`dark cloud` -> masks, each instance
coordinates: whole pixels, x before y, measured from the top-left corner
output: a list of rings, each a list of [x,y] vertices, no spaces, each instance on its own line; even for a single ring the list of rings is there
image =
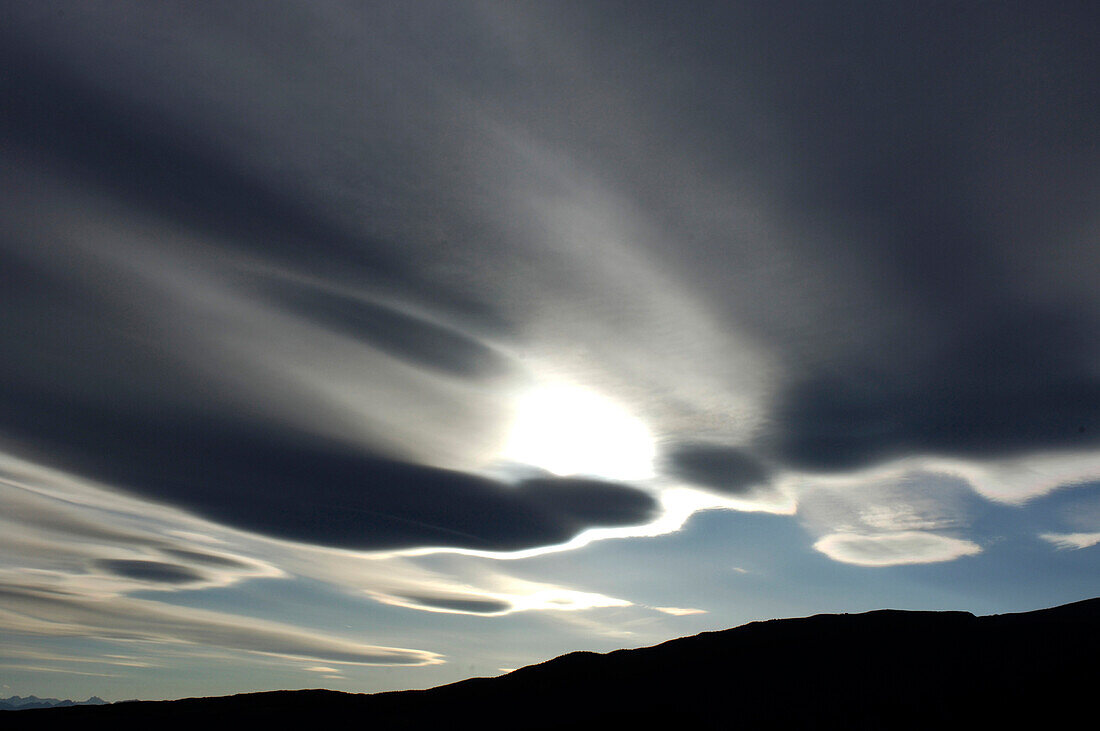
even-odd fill
[[[982,383],[966,383],[962,378],[962,368],[974,364],[947,363],[939,386],[930,383],[880,384],[853,384],[834,379],[821,379],[794,386],[786,396],[777,419],[776,451],[792,464],[815,469],[842,469],[906,454],[927,453],[960,456],[998,456],[1044,449],[1085,448],[1095,445],[1100,424],[1100,382],[1086,373],[1063,377],[1039,366],[1010,378],[1003,368],[991,368]]]
[[[537,479],[510,485],[476,475],[407,463],[370,454],[353,446],[266,424],[216,419],[193,413],[164,411],[154,415],[97,408],[70,401],[51,402],[42,394],[20,398],[0,387],[0,435],[19,434],[27,455],[145,497],[177,506],[218,522],[278,537],[338,547],[372,549],[438,546],[496,550],[515,550],[566,541],[587,527],[628,525],[643,522],[657,515],[656,500],[631,487],[594,481]]]
[[[663,468],[666,473],[691,484],[729,494],[744,494],[766,486],[770,478],[769,470],[761,463],[742,449],[712,444],[697,443],[677,445],[667,450],[663,457]]]
[[[59,64],[42,52],[6,35],[0,62],[8,71],[0,81],[8,112],[0,120],[0,131],[6,146],[64,166],[69,174],[136,211],[163,219],[200,239],[302,272],[312,272],[427,305],[491,328],[505,327],[496,313],[484,304],[457,292],[405,259],[403,242],[377,240],[321,206],[311,206],[298,181],[255,173],[234,150],[218,144],[147,99],[141,99],[139,88],[111,89]],[[107,64],[96,70],[109,76],[119,70]]]
[[[674,255],[727,314],[779,353],[786,375],[760,447],[789,464],[812,469],[841,469],[914,452],[990,456],[1054,448],[1092,448],[1100,437],[1100,348],[1099,255],[1094,243],[1100,219],[1100,95],[1100,52],[1094,41],[1100,14],[1091,3],[840,3],[708,4],[708,25],[684,13],[660,41],[684,52],[706,80],[743,106],[714,100],[710,116],[686,114],[683,131],[714,142],[713,156],[750,169],[789,231],[762,254],[733,230],[717,243]],[[719,128],[747,120],[747,109],[767,120],[770,133],[758,148],[772,159],[752,163],[742,137],[719,135]],[[694,52],[679,42],[692,37]],[[635,21],[648,26],[653,14]]]
[[[401,598],[426,607],[476,614],[497,614],[508,610],[512,607],[508,602],[486,599],[467,599],[421,595],[402,595]]]
[[[312,319],[326,327],[362,340],[414,365],[423,366],[459,376],[472,377],[498,373],[506,367],[503,359],[479,340],[448,327],[376,302],[300,284],[282,283],[269,286],[274,300],[295,314]]]
[[[534,478],[519,482],[518,489],[525,499],[545,510],[555,513],[579,526],[593,525],[616,526],[632,525],[643,523],[655,517],[657,504],[648,494],[622,485],[590,479],[576,478]]]
[[[95,562],[96,567],[122,577],[157,583],[174,584],[182,584],[199,582],[207,578],[199,572],[185,566],[156,561],[116,559],[100,559]]]
[[[709,489],[738,495],[767,481],[768,464],[835,471],[916,452],[984,456],[1095,446],[1100,437],[1100,257],[1094,244],[1100,220],[1100,51],[1096,3],[697,3],[688,8],[642,3],[470,6],[449,4],[273,15],[257,26],[241,8],[195,19],[180,5],[91,12],[82,19],[19,6],[0,33],[1,140],[12,161],[0,169],[0,181],[32,205],[6,206],[0,219],[0,436],[3,447],[228,524],[296,540],[361,549],[439,545],[506,550],[562,542],[588,526],[642,523],[656,510],[649,495],[624,486],[543,478],[514,484],[411,463],[400,449],[341,442],[315,424],[275,421],[256,394],[241,396],[233,384],[263,380],[270,339],[255,346],[238,374],[233,351],[210,366],[195,335],[207,322],[149,283],[144,290],[115,272],[112,221],[154,229],[157,245],[231,280],[240,299],[363,341],[416,371],[412,392],[439,372],[471,381],[500,373],[505,363],[477,333],[491,332],[505,348],[572,363],[595,384],[628,382],[653,403],[653,430],[680,444],[666,456],[667,473]],[[749,343],[774,361],[765,386],[750,394],[761,424],[743,449],[698,444],[692,425],[738,421],[740,413],[690,413],[757,386],[724,358]],[[49,226],[70,214],[68,188],[92,191],[105,230],[69,246]],[[729,384],[730,394],[694,399],[681,411],[679,384]],[[679,347],[730,337],[682,361],[664,359]],[[420,420],[453,434],[448,402]],[[366,393],[387,391],[386,375],[362,373]],[[182,273],[171,283],[204,303],[206,294]],[[292,342],[271,359],[311,344]]]
[[[166,556],[193,563],[214,568],[233,569],[253,569],[254,565],[230,557],[187,549],[169,548],[161,548],[160,552]]]

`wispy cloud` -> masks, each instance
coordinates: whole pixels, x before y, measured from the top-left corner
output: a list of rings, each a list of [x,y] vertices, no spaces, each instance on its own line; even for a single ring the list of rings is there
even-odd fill
[[[1042,533],[1039,537],[1046,541],[1051,543],[1060,549],[1081,549],[1088,548],[1095,545],[1100,544],[1100,532],[1079,532],[1077,533]]]
[[[707,610],[691,608],[673,607],[652,607],[657,611],[674,616],[687,616],[707,613]]]
[[[20,665],[6,664],[1,666],[14,670],[53,673],[79,676],[100,677],[115,678],[122,677],[120,674],[78,670],[69,668],[60,668],[47,666],[31,665]]]
[[[207,645],[289,657],[370,665],[422,665],[443,662],[439,655],[429,651],[371,645],[289,625],[219,612],[181,607],[127,597],[102,600],[29,589],[0,587],[0,622],[8,631],[32,635],[71,637],[81,636],[108,639],[126,639]]]

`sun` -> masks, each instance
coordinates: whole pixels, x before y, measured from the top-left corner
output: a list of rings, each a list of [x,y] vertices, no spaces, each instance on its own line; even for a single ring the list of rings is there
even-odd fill
[[[520,397],[511,431],[502,456],[507,460],[540,468],[560,476],[578,475],[619,480],[637,480],[653,477],[654,445],[652,435],[644,423],[616,403],[586,388],[564,384],[538,387]]]

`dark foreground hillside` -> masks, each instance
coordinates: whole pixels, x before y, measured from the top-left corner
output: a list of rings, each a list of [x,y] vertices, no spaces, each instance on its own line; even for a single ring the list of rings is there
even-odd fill
[[[601,654],[574,653],[497,678],[473,679],[424,691],[358,695],[319,690],[283,691],[226,697],[9,712],[0,719],[4,727],[64,724],[74,728],[101,721],[108,728],[128,728],[173,721],[204,728],[249,721],[285,728],[348,723],[371,729],[428,728],[639,728],[834,729],[1055,728],[1071,720],[1090,728],[1100,719],[1095,703],[1100,664],[1100,598],[1046,610],[982,617],[960,612],[883,611],[768,621],[666,642],[654,647]]]

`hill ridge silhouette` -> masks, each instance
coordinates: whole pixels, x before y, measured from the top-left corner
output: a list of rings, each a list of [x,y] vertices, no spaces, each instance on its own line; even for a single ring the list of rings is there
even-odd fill
[[[855,614],[826,614],[751,622],[737,627],[678,638],[647,647],[601,653],[576,651],[496,677],[472,678],[429,689],[358,695],[318,689],[240,694],[232,696],[36,710],[3,715],[5,721],[97,721],[124,726],[170,719],[222,723],[242,720],[287,723],[361,719],[384,728],[430,728],[455,725],[518,726],[524,728],[821,728],[870,729],[1019,727],[1023,723],[1046,728],[1086,711],[1095,690],[1095,664],[1100,652],[1100,597],[1035,611],[982,616],[960,611],[877,610]]]

